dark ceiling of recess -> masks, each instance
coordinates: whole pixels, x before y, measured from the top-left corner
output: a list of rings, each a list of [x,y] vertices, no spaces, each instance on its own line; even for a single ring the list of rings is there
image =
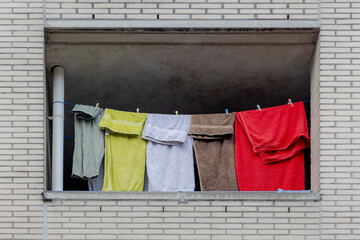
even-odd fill
[[[94,105],[99,102],[101,106],[120,110],[135,111],[139,107],[141,112],[172,113],[177,110],[181,113],[205,113],[224,112],[225,107],[232,111],[256,109],[257,103],[264,107],[286,104],[288,98],[292,98],[293,102],[310,99],[310,69],[316,33],[313,29],[305,31],[267,31],[223,33],[219,32],[196,33],[164,33],[84,32],[47,33],[46,54],[47,77],[50,99],[52,78],[50,68],[56,64],[65,67],[65,97],[68,102]]]

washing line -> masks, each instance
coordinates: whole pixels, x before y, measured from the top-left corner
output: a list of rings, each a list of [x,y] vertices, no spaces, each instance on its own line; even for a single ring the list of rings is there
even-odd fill
[[[55,103],[61,103],[69,105],[75,106],[76,104],[68,102],[56,101],[54,103],[53,101],[53,105]],[[64,110],[65,112],[74,114],[72,111]],[[302,101],[303,103],[308,102],[310,102],[310,98],[309,100],[306,100]]]
[[[61,103],[69,105],[75,106],[76,104],[68,102],[56,101],[54,103],[53,101],[53,105],[55,103]],[[64,136],[64,138],[74,138],[76,137],[71,135],[68,135]],[[69,113],[74,114],[72,111],[64,110],[65,112]],[[302,101],[303,103],[308,102],[310,102],[310,100],[311,99]],[[51,136],[52,138],[52,135]]]

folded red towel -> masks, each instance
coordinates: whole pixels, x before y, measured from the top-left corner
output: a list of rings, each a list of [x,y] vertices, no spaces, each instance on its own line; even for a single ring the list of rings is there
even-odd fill
[[[305,111],[302,102],[292,104],[262,109],[262,111],[256,110],[240,112],[236,113],[235,130],[235,159],[239,190],[244,191],[275,191],[279,188],[287,190],[303,190],[305,186],[304,165],[304,158],[303,149],[309,146],[310,139],[308,135],[308,130]]]

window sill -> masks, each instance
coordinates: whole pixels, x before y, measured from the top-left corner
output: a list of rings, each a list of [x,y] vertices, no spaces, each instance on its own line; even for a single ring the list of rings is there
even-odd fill
[[[176,201],[182,202],[191,201],[239,201],[244,200],[267,201],[271,201],[275,200],[282,201],[321,201],[321,193],[288,193],[266,192],[98,192],[76,191],[65,191],[61,192],[51,191],[47,191],[43,193],[43,201],[62,200],[153,200]]]

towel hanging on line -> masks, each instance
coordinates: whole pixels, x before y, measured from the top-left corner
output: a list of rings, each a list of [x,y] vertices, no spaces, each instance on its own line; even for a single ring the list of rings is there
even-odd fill
[[[150,114],[148,115],[143,132],[143,138],[147,140],[146,168],[148,177],[148,191],[153,191],[157,192],[166,191],[194,191],[195,185],[193,150],[192,147],[192,140],[188,134],[188,130],[190,125],[190,115],[184,115]]]
[[[292,105],[285,105],[262,109],[262,111],[255,110],[240,112],[236,112],[235,131],[235,159],[238,182],[240,191],[275,191],[279,188],[286,190],[304,190],[305,186],[304,159],[304,154],[303,149],[309,146],[310,137],[309,139],[306,117],[303,102],[299,102]]]

